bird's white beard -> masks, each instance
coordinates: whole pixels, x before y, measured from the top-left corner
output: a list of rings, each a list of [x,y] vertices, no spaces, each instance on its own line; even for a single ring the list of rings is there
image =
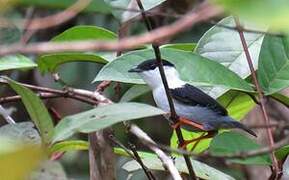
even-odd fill
[[[140,75],[145,82],[149,85],[152,90],[156,89],[160,87],[163,87],[163,83],[161,78],[160,73],[158,68],[156,68],[156,69],[140,73]],[[181,87],[186,83],[180,79],[178,73],[174,67],[169,67],[165,66],[164,69],[165,73],[169,88],[172,89],[176,88]]]

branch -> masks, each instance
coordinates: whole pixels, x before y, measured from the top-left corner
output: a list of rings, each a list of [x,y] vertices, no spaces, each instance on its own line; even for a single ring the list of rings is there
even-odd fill
[[[238,158],[245,158],[257,156],[262,155],[273,152],[273,151],[278,149],[288,144],[289,142],[289,136],[287,136],[287,137],[280,141],[276,143],[275,144],[271,150],[271,147],[264,147],[259,149],[248,151],[241,151],[233,154],[223,155],[214,155],[207,152],[206,152],[202,154],[197,154],[193,152],[182,149],[179,149],[173,148],[169,146],[163,145],[159,143],[154,143],[146,142],[152,146],[155,146],[160,149],[170,152],[182,155],[195,156],[193,157],[204,158],[208,157],[215,158],[231,158],[229,159]]]
[[[14,120],[7,111],[1,104],[0,106],[0,113],[6,121],[7,123],[12,124],[16,124],[16,122]]]
[[[174,180],[182,180],[182,179],[171,158],[168,157],[163,151],[158,148],[157,147],[156,143],[144,132],[141,129],[134,125],[132,125],[129,127],[129,131],[140,139],[143,144],[147,146],[153,151],[154,151],[162,162],[164,167],[164,168],[168,170],[172,176]],[[154,144],[154,146],[150,145],[153,144]]]
[[[164,70],[162,61],[161,54],[159,47],[157,44],[152,44],[152,46],[154,50],[155,55],[159,70],[163,85],[164,85],[165,90],[170,109],[170,119],[176,124],[178,123],[179,119],[175,110],[174,104],[172,98],[171,93],[170,93],[168,84]],[[148,31],[152,31],[154,27],[153,20],[148,18],[145,13],[143,6],[140,0],[136,0],[138,4],[139,8],[144,12],[141,13],[147,27]],[[191,179],[196,179],[196,176],[191,162],[189,157],[186,155],[184,155],[184,157],[189,173]],[[184,143],[184,139],[180,128],[178,125],[175,130],[176,130],[177,137],[180,144],[182,144]]]
[[[193,25],[200,22],[219,15],[222,11],[216,7],[211,5],[206,4],[201,6],[194,11],[188,13],[174,23],[154,30],[139,36],[133,36],[122,39],[118,41],[80,41],[72,43],[70,42],[53,42],[33,43],[25,45],[19,44],[8,46],[0,46],[0,56],[5,55],[19,53],[32,53],[36,54],[57,52],[70,51],[90,51],[94,50],[103,51],[120,51],[132,49],[139,47],[141,45],[154,42],[174,36],[179,33],[188,29]]]
[[[27,84],[23,83],[18,83],[23,86],[33,90],[43,92],[47,92],[45,93],[40,93],[38,94],[40,98],[46,99],[47,98],[66,97],[74,99],[93,105],[112,103],[113,102],[98,92],[97,91],[93,92],[87,90],[81,89],[76,89],[69,87],[63,89],[65,90],[61,90],[44,87]],[[11,102],[16,101],[21,99],[20,96],[11,96],[9,97],[4,97],[0,98],[0,104],[3,103]],[[8,85],[7,81],[3,79],[0,79],[0,84],[4,84]]]
[[[84,9],[90,4],[91,0],[79,0],[65,10],[53,15],[47,16],[47,17],[28,19],[18,19],[13,21],[13,24],[15,24],[21,28],[21,29],[34,30],[46,29],[63,23],[66,22],[74,17]],[[8,20],[4,18],[0,18],[0,23],[9,23]],[[29,22],[29,26],[26,25],[28,20]]]
[[[137,161],[142,168],[144,172],[149,180],[156,180],[156,179],[150,170],[145,166],[137,152],[134,145],[132,144],[130,144],[130,149],[129,149],[118,140],[111,134],[109,137],[110,140],[115,144],[119,146],[132,158]]]
[[[268,127],[270,123],[270,122],[266,109],[265,105],[264,96],[261,88],[260,88],[256,73],[254,69],[252,61],[248,48],[242,29],[242,26],[241,26],[238,18],[235,18],[235,22],[237,26],[239,35],[241,40],[241,41],[246,57],[252,76],[253,81],[257,91],[260,102],[260,106],[262,111],[262,115],[265,123]],[[270,147],[272,151],[271,152],[271,156],[273,163],[273,169],[277,176],[278,176],[279,172],[279,169],[278,162],[274,154],[274,150],[273,149],[274,145],[274,141],[272,133],[272,130],[269,126],[267,129],[266,127],[267,133],[267,139],[268,137]]]

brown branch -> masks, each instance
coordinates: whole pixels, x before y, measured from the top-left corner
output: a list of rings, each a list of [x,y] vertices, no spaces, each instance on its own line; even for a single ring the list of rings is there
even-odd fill
[[[182,179],[171,158],[168,157],[163,151],[158,148],[156,143],[144,132],[141,129],[134,125],[132,125],[129,127],[129,131],[141,140],[142,143],[147,146],[153,151],[155,152],[163,164],[164,168],[168,170],[172,176],[174,180],[182,180]],[[153,144],[155,145],[150,145]]]
[[[192,25],[216,16],[223,12],[218,8],[214,6],[206,4],[207,5],[203,5],[194,11],[188,13],[174,23],[170,25],[164,26],[139,36],[133,36],[122,39],[118,41],[80,41],[72,43],[70,42],[53,42],[33,43],[25,45],[19,44],[8,46],[0,46],[0,55],[4,55],[18,53],[32,53],[36,54],[57,52],[70,51],[88,51],[92,50],[105,51],[120,51],[132,49],[139,47],[141,45],[154,42],[171,37],[187,29],[191,28]]]
[[[282,37],[285,35],[283,34],[277,33],[264,31],[251,29],[246,28],[242,27],[240,27],[239,28],[242,28],[243,33],[244,32],[251,33],[260,34],[264,34],[273,36]],[[220,27],[231,30],[238,31],[238,28],[239,27],[236,27],[234,27],[226,25],[220,24],[214,21],[209,21],[210,24]]]
[[[142,160],[138,154],[138,152],[136,150],[134,145],[132,144],[130,144],[130,149],[129,149],[118,140],[111,134],[109,137],[109,138],[112,142],[120,147],[132,158],[137,161],[142,168],[144,172],[149,180],[154,180],[156,179],[152,173],[144,164]]]
[[[88,98],[85,98],[81,96],[75,95],[71,95],[67,94],[63,95],[50,93],[37,93],[38,97],[42,99],[46,99],[61,98],[68,98],[78,100],[78,101],[92,105],[96,105],[100,103],[99,102]],[[14,95],[16,96],[12,96],[2,97],[0,99],[0,104],[10,103],[13,102],[20,101],[21,99],[22,98],[18,95]]]
[[[252,76],[253,81],[255,86],[258,93],[259,100],[263,118],[266,125],[268,126],[270,123],[270,122],[266,109],[265,105],[264,96],[261,88],[260,88],[256,73],[255,72],[250,54],[248,48],[244,35],[243,31],[242,30],[242,26],[241,26],[238,18],[235,18],[235,22],[237,26],[239,35],[241,40],[241,41],[246,57]],[[279,172],[279,168],[277,158],[275,157],[273,149],[274,145],[274,141],[273,137],[272,130],[271,128],[266,128],[267,132],[267,137],[269,141],[269,144],[271,148],[272,152],[271,151],[271,156],[273,164],[273,170],[275,173],[276,177],[278,176]]]
[[[223,155],[217,155],[211,154],[208,152],[206,152],[202,154],[197,154],[193,152],[182,149],[179,149],[173,148],[169,146],[163,145],[159,143],[150,143],[150,145],[155,146],[165,151],[166,151],[182,155],[195,156],[193,157],[204,158],[208,157],[215,158],[228,158],[232,159],[237,158],[245,158],[257,156],[262,155],[273,152],[273,151],[278,149],[286,145],[288,145],[289,141],[289,136],[287,136],[287,137],[280,141],[274,144],[273,149],[272,149],[269,147],[264,147],[259,149],[247,151],[242,151],[231,154]]]
[[[84,9],[90,4],[91,0],[79,0],[65,10],[53,15],[45,17],[40,18],[26,19],[17,19],[12,22],[21,28],[21,29],[34,30],[46,29],[51,27],[56,26],[65,22],[66,22],[74,17]],[[8,20],[3,18],[1,18],[0,21],[0,23],[7,23]],[[27,21],[29,21],[29,26],[26,26]]]

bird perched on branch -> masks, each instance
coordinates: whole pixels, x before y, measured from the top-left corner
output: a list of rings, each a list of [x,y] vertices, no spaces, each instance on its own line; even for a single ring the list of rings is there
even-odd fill
[[[201,138],[208,138],[213,136],[219,129],[224,128],[224,129],[237,128],[241,129],[254,136],[256,136],[256,134],[246,126],[230,117],[228,114],[227,110],[214,99],[205,93],[201,90],[181,80],[177,71],[174,65],[170,62],[163,60],[163,66],[164,70],[167,80],[169,88],[170,93],[171,93],[176,112],[179,117],[179,123],[176,124],[179,125],[183,128],[193,131],[204,131],[209,133]],[[157,106],[167,112],[170,112],[170,109],[164,86],[162,82],[161,76],[158,67],[158,62],[154,59],[146,60],[128,71],[138,73],[141,77],[148,85],[152,89],[153,97],[155,101]],[[194,139],[190,141],[191,143],[197,139]]]

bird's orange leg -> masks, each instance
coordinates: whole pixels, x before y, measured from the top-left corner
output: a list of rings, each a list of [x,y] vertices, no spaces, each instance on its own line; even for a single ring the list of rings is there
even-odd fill
[[[192,148],[191,150],[193,150],[201,140],[202,140],[214,137],[214,135],[217,133],[214,131],[208,131],[206,135],[202,135],[197,138],[196,138],[189,140],[185,140],[183,144],[179,144],[181,145],[178,147],[185,149],[188,144],[195,142],[195,143]]]
[[[202,124],[196,123],[190,120],[185,118],[179,117],[179,121],[173,125],[172,126],[173,129],[175,129],[180,126],[182,125],[186,125],[191,126],[195,128],[199,129],[203,131],[206,131],[203,126]]]

